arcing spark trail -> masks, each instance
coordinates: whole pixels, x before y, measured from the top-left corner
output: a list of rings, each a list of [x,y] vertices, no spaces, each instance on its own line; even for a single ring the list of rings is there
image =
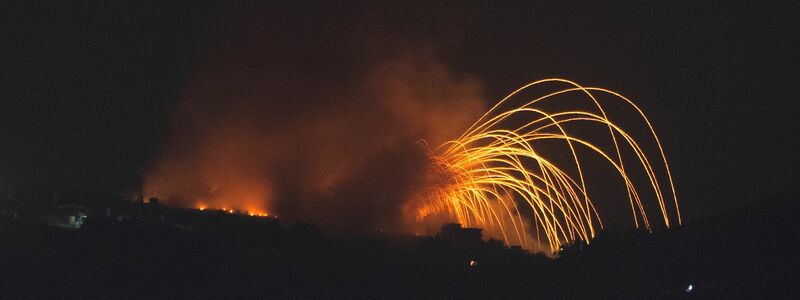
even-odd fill
[[[472,227],[480,227],[497,234],[510,244],[518,244],[530,248],[533,238],[546,242],[551,252],[558,250],[562,244],[579,239],[588,242],[604,225],[587,188],[592,179],[585,175],[586,170],[582,163],[581,148],[594,152],[611,166],[624,183],[635,225],[651,231],[651,221],[646,212],[641,184],[635,186],[631,171],[643,171],[648,193],[652,192],[664,223],[668,227],[673,224],[670,216],[674,211],[674,218],[680,225],[681,217],[672,176],[661,144],[650,122],[639,108],[628,98],[607,89],[581,86],[574,82],[562,79],[546,79],[527,84],[505,97],[481,117],[458,138],[429,151],[434,167],[431,172],[432,186],[412,209],[418,222],[433,214],[446,213],[451,219]],[[628,132],[610,120],[599,100],[601,96],[614,98],[634,109],[647,126],[650,136],[659,150],[650,153]],[[583,98],[595,108],[590,110],[561,110],[554,113],[544,111],[539,105],[565,96]],[[577,124],[606,128],[611,147],[604,149],[596,143],[597,137],[590,139],[576,135],[569,127]],[[533,144],[542,145],[544,141],[556,141],[566,146],[572,161],[564,164],[549,159]],[[514,101],[524,92],[535,88],[554,85],[567,86],[506,110],[499,108]],[[626,165],[623,156],[632,152],[633,159]]]

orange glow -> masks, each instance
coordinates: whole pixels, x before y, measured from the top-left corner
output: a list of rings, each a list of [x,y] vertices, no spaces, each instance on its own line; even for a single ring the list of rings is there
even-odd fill
[[[197,207],[199,198],[211,209],[224,207],[245,213],[276,212],[280,206],[284,218],[301,220],[334,230],[356,231],[379,225],[397,227],[407,225],[400,209],[409,193],[421,190],[419,177],[423,176],[416,166],[425,163],[424,154],[413,144],[420,138],[438,144],[456,136],[484,111],[481,82],[475,76],[454,72],[431,49],[427,47],[402,47],[393,55],[354,61],[360,65],[344,85],[331,85],[302,81],[293,82],[292,95],[276,95],[268,77],[240,70],[251,70],[249,58],[201,68],[190,77],[169,118],[172,125],[157,159],[146,172],[143,182],[143,195],[157,197],[172,206]],[[349,187],[360,184],[365,178],[376,181],[357,194]],[[235,90],[247,90],[241,95],[228,94]],[[285,109],[275,109],[277,103],[286,103]],[[282,201],[291,201],[293,205],[283,205]]]
[[[199,211],[204,211],[208,209],[221,211],[225,213],[232,214],[236,214],[237,210],[230,208],[224,207],[216,209],[217,208],[211,208],[201,204],[201,205],[196,206]],[[245,214],[252,217],[268,217],[270,213],[254,210],[245,210],[244,214]]]
[[[581,86],[565,79],[545,79],[528,84],[506,96],[482,116],[461,136],[428,152],[434,167],[431,172],[432,186],[421,200],[411,206],[411,211],[418,222],[433,214],[444,213],[452,219],[469,227],[480,227],[512,244],[521,245],[529,249],[543,241],[552,254],[564,244],[578,239],[589,242],[603,224],[587,187],[592,178],[587,178],[580,150],[596,154],[599,159],[607,163],[624,184],[635,226],[651,230],[651,223],[643,203],[643,189],[634,183],[632,171],[641,170],[647,189],[655,200],[665,226],[671,226],[671,214],[681,225],[681,217],[671,173],[662,146],[650,122],[634,103],[620,94],[606,89]],[[649,143],[656,146],[650,152],[628,132],[610,120],[599,100],[601,96],[612,98],[636,112],[648,129]],[[553,101],[557,96],[583,100],[594,108],[589,110],[567,109],[549,112],[539,106],[547,100]],[[535,98],[526,98],[523,103],[501,111],[500,106],[509,104],[534,88],[541,89],[552,85],[567,86]],[[570,158],[565,165],[547,159],[541,150],[548,145],[559,145]],[[581,131],[573,130],[576,125],[594,127],[606,132],[607,136],[590,135],[580,136]],[[602,143],[607,143],[611,147],[601,148]],[[624,154],[631,155],[628,159],[623,159]]]

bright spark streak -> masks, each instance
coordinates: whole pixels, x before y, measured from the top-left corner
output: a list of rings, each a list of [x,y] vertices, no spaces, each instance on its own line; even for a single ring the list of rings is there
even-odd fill
[[[446,178],[443,182],[437,182],[429,192],[424,203],[415,208],[417,222],[436,212],[445,212],[453,219],[470,227],[479,227],[499,233],[508,244],[514,243],[530,248],[530,230],[535,228],[537,241],[541,231],[552,253],[564,244],[579,239],[588,243],[604,225],[587,189],[587,179],[576,149],[583,148],[595,153],[610,165],[623,182],[627,193],[635,226],[651,230],[651,224],[644,206],[640,187],[635,185],[629,175],[631,170],[641,168],[658,205],[665,226],[671,226],[670,213],[673,209],[677,224],[681,225],[681,216],[671,172],[660,141],[650,122],[638,106],[620,94],[603,88],[584,87],[565,79],[546,79],[527,84],[502,99],[481,117],[458,138],[427,152],[435,167],[433,177]],[[610,120],[598,99],[600,95],[609,96],[634,109],[647,126],[650,136],[659,150],[656,156],[648,152],[625,130]],[[554,113],[547,113],[536,105],[559,96],[576,96],[589,101],[597,111],[566,110]],[[568,147],[572,162],[563,166],[547,159],[532,145],[538,141],[561,141]],[[576,124],[606,127],[613,148],[605,150],[588,139],[577,136],[569,129]],[[508,103],[523,91],[548,84],[559,84],[567,87],[526,102],[509,110],[501,111],[500,106]],[[633,153],[633,166],[623,164],[623,148]],[[510,129],[503,126],[511,120],[529,120],[523,125]],[[670,193],[664,197],[663,178],[667,179]],[[662,168],[666,174],[659,174],[655,167]],[[532,226],[527,226],[523,220],[532,220]],[[529,215],[522,216],[522,211],[529,211]]]

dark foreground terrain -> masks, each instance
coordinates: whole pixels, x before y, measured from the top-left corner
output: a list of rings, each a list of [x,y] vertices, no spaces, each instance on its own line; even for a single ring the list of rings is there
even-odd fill
[[[669,231],[616,233],[603,232],[588,246],[578,244],[564,249],[555,260],[507,248],[495,241],[484,242],[440,236],[424,238],[404,237],[382,237],[355,239],[336,239],[325,236],[308,224],[281,224],[273,219],[229,216],[215,211],[199,216],[187,211],[174,218],[199,219],[203,222],[145,222],[113,218],[90,217],[79,231],[42,225],[29,221],[7,220],[0,223],[0,298],[57,296],[70,298],[211,297],[394,298],[419,297],[469,298],[608,297],[717,297],[731,298],[799,295],[800,289],[797,271],[798,204],[794,201],[776,200],[733,210]]]

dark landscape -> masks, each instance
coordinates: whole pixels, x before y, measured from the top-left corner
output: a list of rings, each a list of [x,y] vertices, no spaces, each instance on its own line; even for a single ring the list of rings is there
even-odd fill
[[[659,299],[663,298],[792,299],[800,296],[798,247],[800,243],[800,124],[796,107],[800,96],[800,24],[793,1],[322,1],[197,0],[113,1],[2,1],[0,23],[0,299],[319,299]]]
[[[79,230],[34,223],[23,215],[14,220],[5,212],[0,228],[0,282],[4,297],[132,298],[151,297],[358,298],[528,298],[532,296],[550,298],[593,298],[686,297],[759,298],[780,295],[795,295],[798,264],[795,245],[799,233],[796,225],[800,209],[795,201],[777,199],[722,212],[677,228],[649,233],[645,231],[602,232],[588,245],[577,243],[564,248],[554,258],[506,247],[498,240],[483,241],[463,228],[421,237],[380,235],[352,238],[332,238],[310,224],[215,211],[175,209],[145,204],[124,204],[113,208],[114,214],[101,214],[89,216]]]

